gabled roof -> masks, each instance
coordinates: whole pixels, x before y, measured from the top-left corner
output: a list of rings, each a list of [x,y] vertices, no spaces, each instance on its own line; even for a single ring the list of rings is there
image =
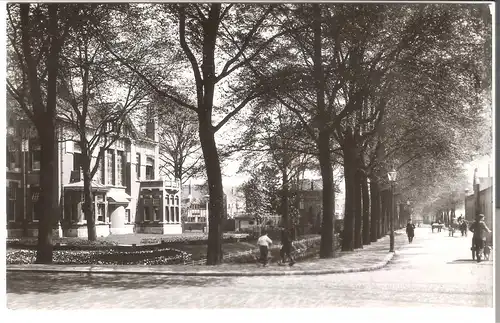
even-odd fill
[[[102,123],[110,114],[119,112],[123,107],[120,102],[102,102],[89,106],[88,116],[87,121],[89,122],[87,126],[94,129],[102,125]],[[134,124],[132,116],[130,111],[126,116],[122,128],[122,136],[133,139],[150,140],[150,139],[146,137],[146,132],[138,130],[137,124]],[[71,106],[66,101],[58,100],[58,118],[63,121],[69,122],[76,119],[76,114]]]

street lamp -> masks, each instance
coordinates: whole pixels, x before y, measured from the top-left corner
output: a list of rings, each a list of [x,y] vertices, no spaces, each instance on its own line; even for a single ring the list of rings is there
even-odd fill
[[[411,204],[409,199],[407,199],[407,217],[406,221],[410,220],[411,218],[412,213],[411,211],[411,207],[410,209]],[[404,222],[403,224],[405,224]]]
[[[390,248],[389,252],[394,252],[394,227],[393,223],[394,219],[394,188],[397,176],[397,172],[394,168],[393,170],[388,172],[388,179],[391,184],[391,197],[392,195],[391,202],[390,225]]]
[[[204,195],[204,196],[206,200],[206,209],[205,216],[206,220],[205,222],[206,228],[205,230],[207,234],[209,231],[209,201],[210,195],[206,194],[208,195]]]

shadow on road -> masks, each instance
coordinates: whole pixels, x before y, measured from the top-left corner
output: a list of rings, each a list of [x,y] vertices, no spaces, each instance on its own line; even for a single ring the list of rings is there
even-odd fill
[[[491,265],[492,263],[492,261],[483,261],[479,263],[478,264],[475,260],[469,259],[457,259],[446,263],[449,264],[468,264],[475,263],[479,265]]]
[[[55,294],[76,291],[84,289],[104,289],[108,288],[128,290],[133,289],[137,290],[159,288],[166,289],[179,286],[188,287],[204,287],[214,285],[219,286],[229,284],[232,280],[227,278],[201,277],[180,277],[145,275],[120,275],[98,274],[94,275],[86,274],[64,274],[60,273],[56,274],[18,273],[7,273],[6,287],[7,293],[20,294],[34,293],[47,294]]]

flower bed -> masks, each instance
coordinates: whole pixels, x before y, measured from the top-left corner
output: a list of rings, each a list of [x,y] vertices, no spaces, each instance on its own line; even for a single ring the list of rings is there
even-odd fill
[[[131,250],[148,250],[155,249],[169,245],[177,244],[200,245],[207,244],[208,238],[208,234],[197,234],[195,235],[189,234],[187,235],[175,235],[169,236],[161,235],[157,237],[150,237],[141,239],[139,244],[135,246],[129,245],[119,245],[116,241],[99,239],[96,241],[89,241],[83,238],[53,238],[54,250]],[[37,242],[37,238],[18,238],[14,239],[7,239],[7,247],[10,249],[19,249],[36,250]],[[224,233],[224,242],[232,242],[247,241],[248,234]]]
[[[53,264],[63,264],[67,265],[74,264],[88,264],[111,265],[130,265],[134,264],[151,265],[182,264],[191,260],[191,255],[176,249],[167,248],[152,250],[139,250],[127,251],[105,250],[96,251],[96,250],[75,251],[69,250],[57,250],[53,252]],[[6,260],[7,264],[29,264],[34,263],[36,255],[36,250],[17,249],[13,250],[7,250]]]
[[[208,234],[201,234],[197,235],[179,235],[167,236],[148,238],[141,239],[141,244],[158,244],[162,243],[171,244],[180,244],[199,245],[206,244],[208,240]],[[246,241],[250,238],[248,234],[224,233],[223,238],[224,242],[231,242]]]

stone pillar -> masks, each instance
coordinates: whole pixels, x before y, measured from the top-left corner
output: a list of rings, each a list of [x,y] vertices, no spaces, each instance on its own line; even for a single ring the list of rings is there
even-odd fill
[[[125,209],[124,205],[117,205],[116,207],[110,215],[110,233],[113,234],[120,234],[124,233],[125,229]]]
[[[169,223],[171,222],[170,205],[170,195],[168,194],[166,194],[166,209],[167,211],[166,222]]]

